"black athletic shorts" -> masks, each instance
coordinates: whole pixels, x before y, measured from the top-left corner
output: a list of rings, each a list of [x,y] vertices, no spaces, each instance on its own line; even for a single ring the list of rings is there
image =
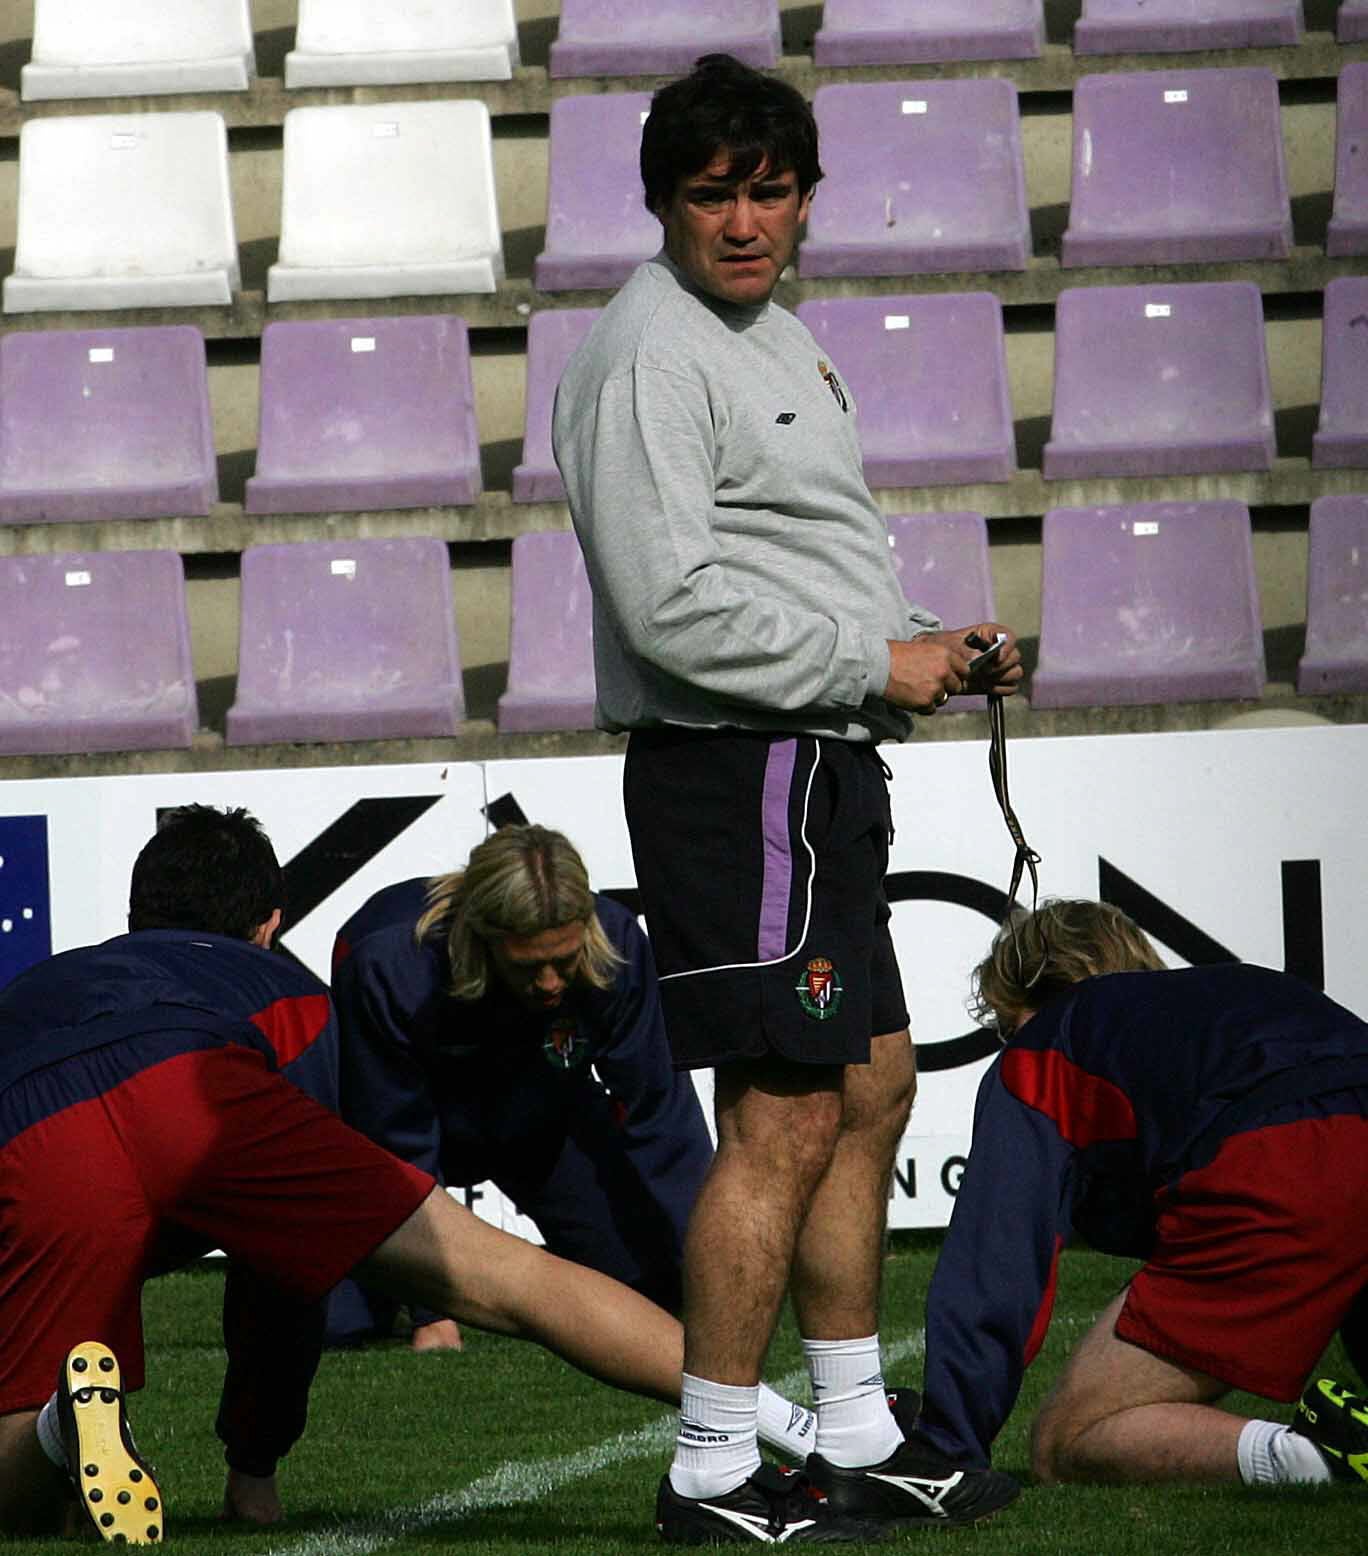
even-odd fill
[[[868,1063],[871,1036],[904,1030],[909,1023],[889,928],[890,911],[883,887],[891,830],[886,770],[874,746],[814,737],[671,729],[632,732],[624,775],[624,799],[639,886],[660,982],[666,1026],[676,1068],[691,1069],[774,1053],[799,1064]]]

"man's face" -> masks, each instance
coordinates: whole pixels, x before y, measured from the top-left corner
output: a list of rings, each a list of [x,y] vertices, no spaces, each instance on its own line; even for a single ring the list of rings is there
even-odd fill
[[[669,201],[655,210],[664,227],[666,253],[695,284],[712,297],[735,304],[757,305],[767,301],[792,256],[810,204],[811,191],[800,197],[794,171],[776,173],[763,161],[750,178],[739,180],[729,175],[730,155],[724,148],[702,171],[680,179]]]
[[[585,941],[585,925],[577,922],[557,927],[529,936],[508,935],[489,943],[489,953],[499,979],[522,1006],[535,1011],[548,1011],[560,1005],[580,966]]]

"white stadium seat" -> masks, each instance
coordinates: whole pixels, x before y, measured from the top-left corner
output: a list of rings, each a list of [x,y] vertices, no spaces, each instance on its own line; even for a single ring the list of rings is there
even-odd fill
[[[299,0],[296,45],[285,57],[286,88],[446,81],[510,79],[520,60],[513,0],[469,0],[458,5],[434,0]]]
[[[279,258],[268,272],[268,300],[376,297],[495,291],[504,273],[501,231],[495,195],[490,118],[485,103],[471,100],[292,109],[284,120],[283,188]]]
[[[4,281],[4,312],[228,304],[241,285],[229,185],[226,132],[222,116],[211,111],[38,118],[25,122],[20,133],[18,215],[14,273]]]
[[[21,72],[21,96],[26,100],[245,90],[256,71],[249,0],[198,0],[192,5],[169,5],[161,0],[34,0],[32,56]]]

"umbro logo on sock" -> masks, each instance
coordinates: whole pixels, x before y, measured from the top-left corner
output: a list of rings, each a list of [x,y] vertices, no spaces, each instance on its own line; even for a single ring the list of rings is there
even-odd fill
[[[786,426],[792,424],[796,419],[796,413],[792,412],[782,412],[776,418],[776,424]]]

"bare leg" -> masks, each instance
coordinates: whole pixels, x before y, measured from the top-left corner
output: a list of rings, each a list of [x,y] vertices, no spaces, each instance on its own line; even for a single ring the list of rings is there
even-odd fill
[[[74,1511],[75,1501],[68,1476],[50,1462],[38,1442],[35,1426],[37,1410],[17,1412],[0,1417],[0,1529],[9,1534],[50,1534],[63,1531]]]
[[[1239,1482],[1237,1442],[1247,1419],[1211,1406],[1228,1390],[1221,1381],[1164,1359],[1116,1337],[1114,1327],[1125,1293],[1111,1302],[1075,1350],[1038,1413],[1032,1432],[1033,1470],[1045,1481],[1146,1482],[1166,1481]]]
[[[402,1300],[446,1313],[462,1324],[537,1341],[589,1375],[619,1387],[671,1403],[678,1403],[683,1349],[681,1326],[673,1317],[621,1283],[588,1268],[558,1258],[479,1219],[438,1188],[354,1273],[366,1282]]]
[[[873,1038],[870,1064],[847,1066],[844,1072],[840,1133],[830,1162],[812,1200],[796,1244],[792,1295],[801,1334],[809,1340],[848,1339],[876,1334],[889,1183],[896,1149],[905,1128],[916,1090],[915,1057],[909,1034],[905,1031]]]
[[[756,1384],[788,1285],[795,1244],[806,1208],[835,1150],[841,1110],[840,1069],[833,1067],[802,1067],[768,1060],[719,1066],[714,1084],[719,1147],[691,1215],[685,1246],[685,1371],[717,1383],[744,1386]]]

